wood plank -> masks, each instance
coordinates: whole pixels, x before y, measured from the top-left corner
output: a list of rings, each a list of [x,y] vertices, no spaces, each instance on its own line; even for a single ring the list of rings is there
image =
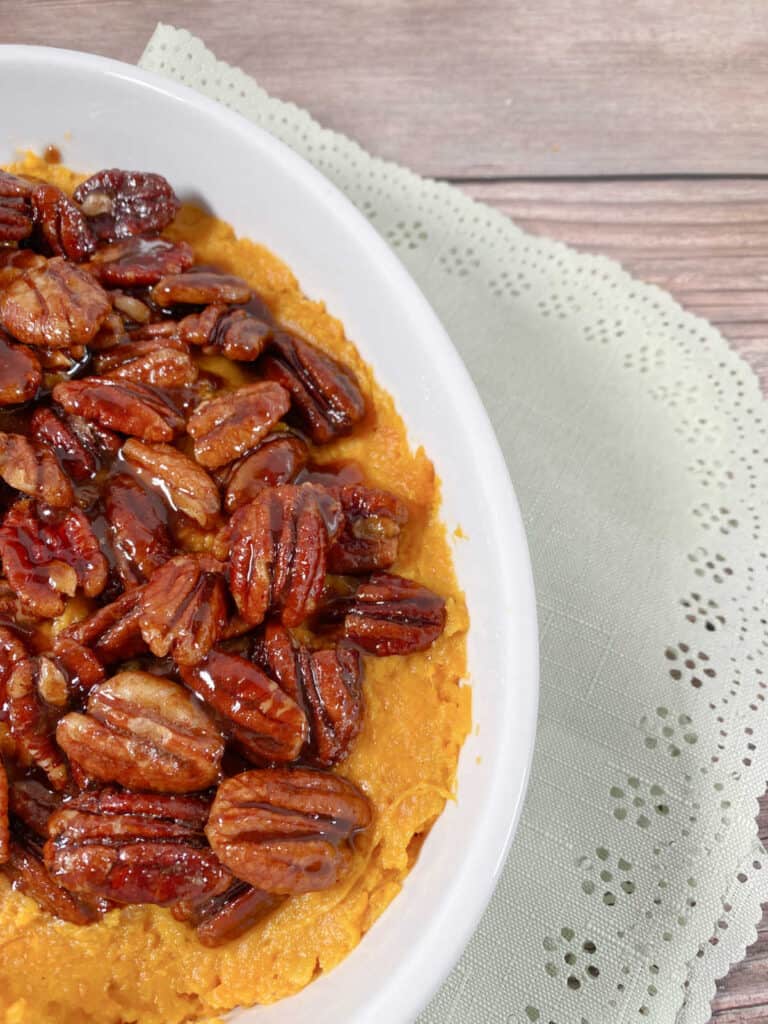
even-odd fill
[[[185,0],[109,0],[0,0],[0,41],[84,48],[132,62],[137,59],[157,19],[177,24],[203,37],[219,56],[255,75],[268,91],[307,107],[328,126],[347,132],[372,151],[434,176],[522,176],[685,173],[764,173],[768,121],[764,79],[768,63],[768,4],[739,4],[737,15],[730,0],[697,0],[694,17],[690,5],[672,0],[586,0],[575,7],[571,0],[544,0],[524,4],[509,0],[329,0],[319,5],[296,0]]]
[[[620,261],[628,271],[671,292],[684,307],[716,324],[735,349],[750,363],[768,392],[768,180],[721,179],[691,180],[472,181],[460,184],[464,191],[504,212],[529,232],[556,238],[588,252],[607,254]]]

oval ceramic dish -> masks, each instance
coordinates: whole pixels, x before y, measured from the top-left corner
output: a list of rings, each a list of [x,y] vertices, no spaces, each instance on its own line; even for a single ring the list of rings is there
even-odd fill
[[[525,536],[510,480],[490,423],[465,368],[429,305],[389,248],[359,212],[315,169],[278,141],[243,118],[185,88],[123,64],[83,54],[50,49],[0,46],[0,95],[6,98],[0,120],[0,163],[9,162],[20,149],[59,145],[68,166],[89,172],[105,166],[147,169],[165,174],[181,197],[204,203],[239,233],[264,243],[291,266],[308,296],[322,298],[395,400],[413,443],[423,445],[443,482],[442,515],[450,531],[460,524],[464,537],[453,545],[457,574],[466,594],[471,620],[468,649],[474,728],[461,753],[457,803],[449,805],[430,833],[403,890],[346,961],[297,995],[270,1007],[233,1011],[230,1020],[245,1024],[291,1024],[300,1020],[321,1024],[405,1024],[418,1014],[461,953],[493,891],[520,814],[534,741],[537,699],[537,639],[534,595]]]

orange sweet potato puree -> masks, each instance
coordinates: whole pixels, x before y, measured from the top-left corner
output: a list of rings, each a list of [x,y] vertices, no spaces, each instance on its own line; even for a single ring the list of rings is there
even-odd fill
[[[365,658],[366,723],[350,757],[337,771],[363,787],[377,809],[370,842],[358,855],[351,875],[334,889],[289,900],[275,915],[239,939],[215,950],[201,947],[191,927],[175,921],[167,909],[138,906],[112,911],[98,924],[83,928],[54,919],[0,877],[0,1019],[5,1024],[165,1024],[202,1019],[213,1020],[234,1006],[271,1003],[300,990],[320,972],[330,970],[349,953],[399,891],[423,838],[452,795],[459,752],[470,726],[470,689],[463,685],[468,614],[454,572],[450,547],[439,513],[439,483],[425,451],[409,449],[405,430],[392,398],[378,387],[370,370],[323,303],[306,299],[289,268],[264,247],[236,236],[230,226],[195,208],[185,206],[166,235],[190,241],[199,261],[219,265],[249,281],[266,300],[276,317],[354,369],[372,409],[367,423],[351,437],[322,448],[322,458],[359,460],[373,484],[391,490],[407,503],[411,515],[393,571],[422,582],[447,598],[448,629],[429,651],[407,657]],[[31,155],[7,169],[44,178],[71,192],[81,177]]]

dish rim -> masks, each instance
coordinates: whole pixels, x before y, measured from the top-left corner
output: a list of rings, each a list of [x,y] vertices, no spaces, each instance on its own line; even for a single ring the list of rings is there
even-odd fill
[[[393,973],[382,979],[357,1019],[361,1024],[386,1019],[392,1024],[412,1020],[429,1001],[463,952],[493,894],[518,824],[529,779],[535,740],[538,699],[538,637],[534,588],[526,538],[514,490],[496,435],[471,377],[439,318],[400,260],[354,204],[314,166],[280,140],[235,111],[175,81],[113,59],[77,51],[37,46],[0,45],[0,64],[45,65],[117,77],[133,88],[149,89],[197,109],[281,162],[371,253],[383,276],[409,306],[415,322],[424,326],[418,338],[442,361],[443,371],[461,392],[463,424],[478,444],[478,467],[498,497],[489,512],[489,527],[498,543],[498,564],[514,566],[517,572],[514,581],[507,580],[500,596],[503,606],[520,607],[523,615],[516,622],[516,692],[505,704],[503,723],[523,741],[524,750],[508,751],[497,770],[484,810],[485,844],[474,842],[435,913]],[[392,902],[381,919],[396,912],[403,894]],[[515,764],[514,779],[510,779],[503,768]],[[462,882],[472,884],[458,899]],[[356,949],[366,944],[367,932]],[[316,980],[304,993],[318,985]],[[375,352],[370,357],[375,369]],[[355,949],[344,960],[354,957]]]

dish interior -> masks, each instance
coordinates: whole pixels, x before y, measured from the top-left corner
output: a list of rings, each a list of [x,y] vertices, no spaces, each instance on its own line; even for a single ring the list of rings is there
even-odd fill
[[[10,162],[18,150],[58,145],[68,165],[89,170],[106,165],[154,169],[172,180],[181,197],[206,206],[244,235],[262,241],[294,270],[307,296],[321,298],[341,321],[383,388],[394,395],[412,440],[428,452],[443,483],[442,514],[450,533],[461,527],[453,545],[456,570],[467,599],[472,625],[468,642],[469,680],[473,688],[473,731],[461,754],[457,803],[449,805],[430,834],[400,896],[342,965],[292,999],[265,1009],[235,1012],[233,1020],[285,1024],[311,1016],[315,1024],[412,1020],[458,956],[475,925],[500,871],[521,807],[534,739],[537,685],[535,604],[524,532],[502,456],[470,379],[436,318],[412,281],[373,229],[323,177],[266,133],[189,91],[111,61],[34,48],[0,47],[0,93],[15,99],[4,111],[0,137],[0,162]]]

